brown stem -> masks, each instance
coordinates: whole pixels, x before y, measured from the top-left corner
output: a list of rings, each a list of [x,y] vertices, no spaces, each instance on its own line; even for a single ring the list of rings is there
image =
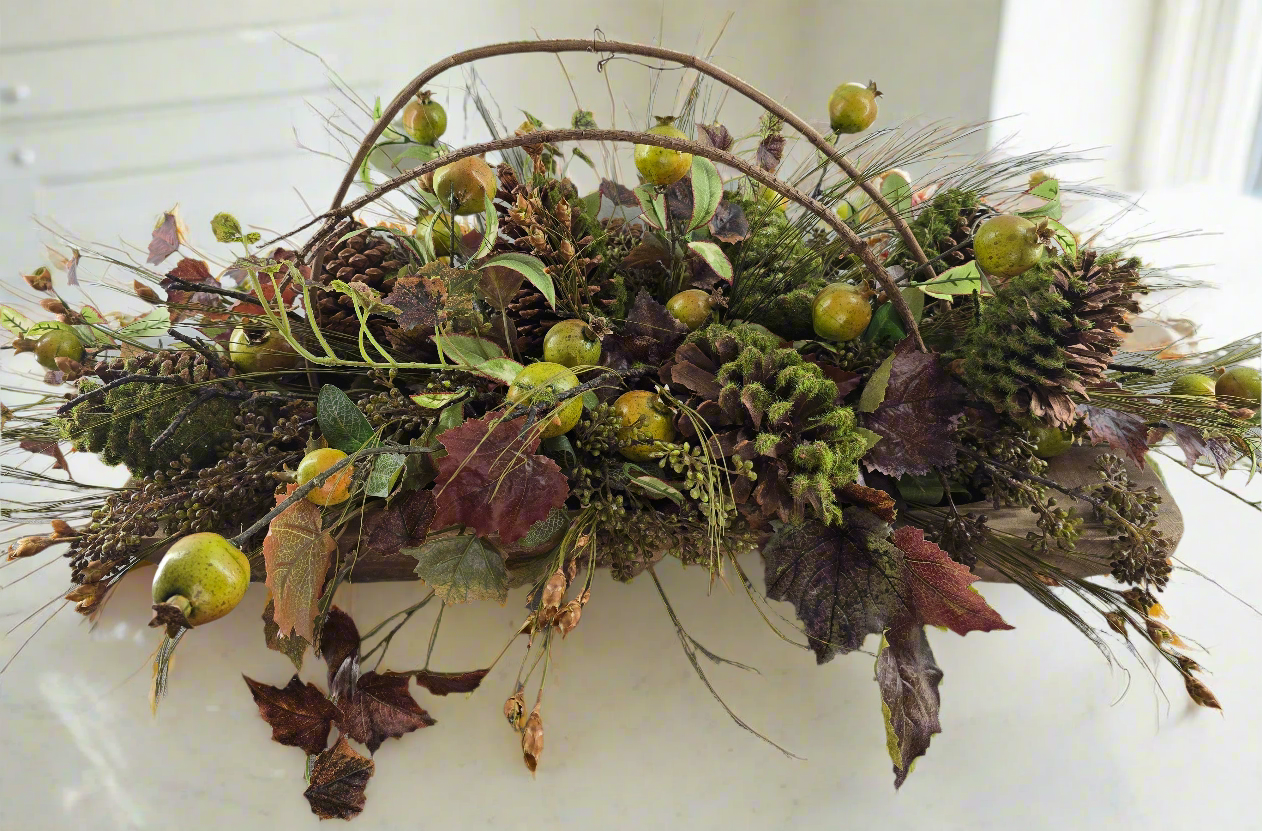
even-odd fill
[[[921,336],[914,316],[893,278],[877,259],[869,247],[832,211],[822,204],[740,157],[710,146],[687,140],[635,131],[595,129],[548,129],[467,146],[435,159],[389,180],[358,199],[314,217],[289,235],[296,233],[321,221],[333,221],[379,199],[384,195],[432,171],[463,158],[509,148],[570,141],[613,141],[652,145],[689,153],[722,163],[742,173],[773,191],[807,209],[835,231],[885,290],[918,349],[928,351]],[[308,240],[306,250],[314,250],[323,245],[329,225]]]
[[[871,180],[866,178],[828,139],[783,105],[736,76],[694,55],[656,46],[625,42],[578,39],[551,39],[491,44],[451,55],[430,66],[416,77],[383,109],[382,114],[364,139],[339,187],[331,206],[333,210],[338,209],[376,141],[406,104],[439,74],[455,67],[494,56],[529,53],[585,52],[635,55],[673,62],[693,69],[739,92],[795,129],[858,185],[889,219],[919,266],[925,280],[934,278],[933,269],[906,221],[894,209]]]

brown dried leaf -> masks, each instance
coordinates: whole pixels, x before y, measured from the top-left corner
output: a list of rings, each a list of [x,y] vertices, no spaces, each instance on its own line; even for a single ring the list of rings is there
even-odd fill
[[[361,812],[365,803],[365,791],[368,781],[375,771],[375,764],[370,758],[360,755],[351,748],[345,737],[340,737],[335,745],[319,754],[312,767],[309,786],[304,793],[310,804],[313,812],[322,819],[336,818],[343,819],[352,819]]]
[[[442,696],[455,693],[469,693],[477,688],[490,670],[490,668],[463,672],[439,672],[423,669],[411,674],[416,679],[417,683],[432,694]]]
[[[302,498],[272,520],[263,543],[263,551],[266,573],[265,581],[275,601],[274,616],[282,634],[295,633],[311,642],[314,636],[313,623],[335,542],[330,534],[322,529],[322,516],[319,507]],[[277,504],[284,501],[298,486],[292,483],[282,495],[276,496]]]
[[[167,272],[166,276],[193,283],[210,283],[214,281],[208,266],[205,261],[189,258],[182,258],[173,269]]]
[[[49,456],[55,460],[52,469],[69,470],[66,460],[57,441],[46,442],[42,440],[32,439],[24,439],[19,442],[20,449],[33,453]]]
[[[865,426],[883,437],[864,457],[865,467],[898,478],[906,474],[926,475],[936,468],[948,468],[955,463],[957,449],[951,438],[951,430],[963,411],[964,389],[941,368],[937,354],[919,352],[908,337],[898,345],[892,359],[884,398],[868,418]]]
[[[436,721],[419,706],[410,693],[408,676],[384,675],[371,671],[359,676],[349,700],[340,700],[342,716],[338,721],[339,728],[348,736],[366,745],[373,754],[387,738],[398,738],[417,729],[433,725]]]
[[[321,631],[319,642],[319,654],[326,663],[329,688],[334,693],[334,677],[344,665],[348,659],[358,658],[361,640],[356,625],[351,617],[335,605],[326,615]]]
[[[320,754],[326,747],[331,726],[339,716],[338,710],[314,684],[301,682],[296,673],[284,688],[267,685],[242,675],[259,709],[260,715],[273,729],[272,739],[281,744],[300,748],[310,755]]]
[[[716,123],[707,125],[699,122],[695,124],[698,130],[698,139],[703,143],[724,151],[729,150],[733,143],[733,137],[724,125]]]
[[[845,500],[864,508],[884,521],[892,523],[896,517],[896,500],[887,492],[855,483],[848,483],[838,491]]]
[[[980,578],[963,565],[952,560],[946,552],[932,542],[925,540],[923,530],[910,526],[902,526],[893,533],[892,542],[904,555],[904,577],[916,622],[938,626],[945,626],[957,634],[964,635],[971,631],[992,631],[1012,628],[970,585]]]
[[[887,735],[887,748],[894,764],[895,788],[900,787],[908,775],[915,760],[927,751],[932,735],[942,732],[939,717],[940,696],[938,687],[943,677],[941,669],[937,666],[922,625],[902,624],[889,630],[878,654],[876,676],[880,691]]]
[[[365,544],[370,550],[389,555],[399,552],[402,548],[420,545],[424,540],[435,516],[436,508],[433,491],[426,489],[410,492],[397,498],[385,509],[371,515],[365,523]]]
[[[290,659],[297,671],[301,669],[305,653],[310,643],[304,638],[297,635],[282,636],[278,626],[274,619],[274,600],[270,598],[262,614],[264,625],[265,645],[270,649],[281,653]]]
[[[709,223],[709,229],[712,236],[722,242],[729,243],[735,243],[747,239],[751,233],[749,222],[740,204],[724,198],[719,204],[714,216]]]
[[[603,197],[608,199],[616,205],[626,207],[639,207],[639,201],[635,194],[630,188],[608,179],[602,179],[599,188],[599,192]]]
[[[782,159],[785,145],[785,138],[778,133],[771,133],[764,137],[757,147],[756,156],[757,165],[770,173],[774,173],[779,166]]]
[[[397,308],[399,312],[390,315],[405,329],[436,326],[439,321],[440,304],[428,286],[426,278],[414,276],[397,278],[391,293],[385,300],[388,305]]]
[[[492,266],[481,269],[478,287],[481,294],[496,310],[503,310],[511,303],[525,280],[525,274],[520,271],[502,266]]]
[[[1088,438],[1094,444],[1106,444],[1123,454],[1142,469],[1148,448],[1148,428],[1144,420],[1133,414],[1082,403],[1077,406],[1078,414],[1084,418],[1088,428]]]
[[[162,219],[154,229],[148,249],[148,256],[146,263],[154,265],[159,264],[178,250],[180,243],[177,219],[173,212],[165,212]]]

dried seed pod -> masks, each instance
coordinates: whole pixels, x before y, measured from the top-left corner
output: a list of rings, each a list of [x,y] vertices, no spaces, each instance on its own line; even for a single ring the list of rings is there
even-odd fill
[[[19,539],[10,546],[7,559],[13,560],[31,556],[39,553],[57,542],[52,536],[31,536]]]
[[[556,620],[557,627],[561,630],[563,639],[578,625],[581,617],[582,603],[576,599],[570,600],[558,614]]]
[[[559,569],[549,579],[543,588],[540,605],[540,611],[542,616],[550,620],[556,613],[564,597],[568,582],[563,572]]]
[[[67,601],[78,602],[94,599],[101,590],[100,584],[95,583],[87,584],[77,585],[68,592],[64,597]]]
[[[525,714],[524,705],[524,696],[522,690],[518,689],[515,693],[506,700],[503,708],[504,716],[512,728],[517,731],[521,731],[523,727]]]
[[[1200,671],[1202,668],[1195,660],[1185,655],[1180,654],[1175,656],[1180,668],[1185,675],[1195,671]]]
[[[52,287],[51,272],[45,267],[39,267],[31,274],[27,275],[23,275],[23,279],[36,291],[49,291]]]
[[[1221,706],[1216,697],[1204,683],[1190,674],[1184,674],[1185,687],[1192,701],[1200,706],[1222,710]],[[543,738],[540,734],[540,746]]]
[[[585,589],[578,599],[579,604],[585,606],[590,599],[590,589]]]
[[[534,776],[537,769],[538,761],[544,746],[544,737],[542,720],[537,703],[527,719],[522,732],[522,746],[524,762]]]
[[[144,301],[155,304],[160,303],[161,299],[155,290],[151,287],[137,280],[133,280],[133,288],[136,295]]]
[[[61,301],[55,298],[48,298],[40,301],[40,306],[45,310],[53,314],[60,315],[67,314],[67,309]]]
[[[53,532],[53,539],[58,539],[71,538],[77,536],[75,529],[66,522],[59,519],[54,519],[49,522]]]
[[[1112,628],[1115,632],[1128,638],[1126,624],[1126,620],[1124,616],[1117,612],[1110,612],[1104,615],[1111,629]]]

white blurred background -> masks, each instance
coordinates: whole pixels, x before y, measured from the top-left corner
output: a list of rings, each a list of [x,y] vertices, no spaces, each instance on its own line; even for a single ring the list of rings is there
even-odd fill
[[[1093,160],[1057,174],[1112,186],[1140,199],[1125,226],[1146,231],[1202,229],[1210,233],[1154,246],[1144,254],[1162,265],[1186,264],[1219,288],[1165,298],[1166,312],[1199,318],[1215,343],[1258,329],[1257,239],[1262,212],[1262,4],[1253,0],[800,0],[513,2],[76,0],[0,1],[0,302],[20,302],[29,294],[19,275],[49,262],[38,220],[103,243],[145,245],[154,219],[177,202],[196,242],[209,242],[208,217],[224,209],[255,225],[283,231],[326,205],[343,169],[309,149],[339,153],[317,113],[341,104],[317,55],[366,100],[389,99],[414,73],[448,53],[497,40],[604,35],[699,52],[714,46],[714,60],[820,124],[829,92],[841,81],[876,79],[884,94],[878,124],[996,121],[959,147],[961,153],[1063,146],[1086,150]],[[1262,768],[1260,617],[1209,583],[1182,573],[1166,597],[1176,628],[1201,639],[1225,715],[1189,708],[1176,677],[1161,675],[1164,695],[1135,660],[1112,666],[1069,627],[1008,585],[982,589],[1018,631],[968,637],[930,633],[945,675],[941,734],[900,794],[893,793],[870,657],[858,653],[821,668],[771,635],[741,596],[707,592],[701,575],[663,568],[663,580],[694,634],[715,651],[761,668],[761,677],[716,667],[710,674],[742,717],[809,760],[791,761],[732,726],[692,673],[650,585],[598,583],[582,629],[565,643],[548,714],[548,746],[537,782],[528,778],[498,711],[512,671],[502,666],[470,700],[425,699],[440,726],[383,746],[359,828],[802,828],[880,825],[934,829],[1158,829],[1257,827],[1256,771]],[[255,586],[237,613],[181,645],[169,699],[155,722],[145,697],[155,632],[147,628],[146,588],[139,579],[118,594],[94,631],[68,610],[54,617],[0,679],[0,829],[310,827],[298,752],[272,743],[236,673],[283,684],[289,665],[258,638],[262,590]],[[549,124],[567,124],[577,99],[608,125],[611,82],[618,125],[645,127],[649,72],[623,60],[597,74],[593,55],[562,55],[574,92],[551,55],[497,58],[477,70],[511,127],[525,108]],[[1180,557],[1260,605],[1259,515],[1170,464],[1164,469],[1188,523]],[[477,666],[518,617],[516,596],[504,607],[451,609],[435,662],[447,670]],[[6,662],[46,615],[14,627],[64,588],[64,572],[0,570],[0,651]],[[434,85],[451,118],[447,141],[485,138],[456,71]],[[411,586],[365,586],[338,597],[367,623],[401,606]],[[736,133],[753,127],[757,112],[730,96],[721,117]],[[6,386],[32,387],[36,365],[7,354]],[[391,658],[397,662],[423,655],[426,622]],[[73,458],[76,476],[111,475]],[[658,95],[674,95],[673,72]]]

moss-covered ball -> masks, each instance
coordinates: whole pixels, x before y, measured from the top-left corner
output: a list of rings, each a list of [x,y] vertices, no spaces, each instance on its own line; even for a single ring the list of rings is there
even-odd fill
[[[567,399],[558,407],[551,407],[551,415],[547,416],[550,403],[555,401],[556,396],[577,387],[580,383],[576,375],[568,368],[558,363],[548,362],[539,362],[525,366],[518,374],[510,386],[506,397],[509,402],[526,406],[539,406],[548,422],[540,434],[541,438],[549,438],[561,435],[572,429],[578,422],[582,414],[582,399],[578,396]]]
[[[1035,265],[1043,255],[1043,247],[1036,225],[1031,220],[1012,214],[1006,214],[993,217],[983,222],[974,235],[974,249],[977,264],[988,274],[1008,278],[1020,275]]]
[[[621,445],[619,449],[623,456],[633,461],[642,462],[650,461],[660,443],[673,441],[676,433],[670,412],[655,393],[641,390],[634,390],[623,394],[614,402],[614,410],[619,419],[618,439]]]
[[[713,307],[713,301],[709,293],[699,289],[689,289],[680,292],[671,297],[667,302],[666,307],[671,316],[683,324],[691,331],[695,331],[708,321]]]
[[[1200,396],[1213,396],[1216,392],[1214,379],[1206,375],[1195,373],[1189,373],[1179,377],[1172,383],[1170,391],[1171,395]]]
[[[187,602],[185,616],[190,624],[196,626],[213,621],[229,613],[242,600],[250,581],[250,565],[246,556],[222,535],[203,531],[183,537],[170,548],[159,564],[153,580],[152,597],[154,603],[168,603],[174,600],[183,608],[180,598]]]
[[[634,151],[634,158],[637,170],[646,183],[662,187],[668,186],[678,181],[690,171],[692,163],[692,154],[657,146],[637,144]],[[671,124],[669,119],[646,131],[648,134],[687,140],[687,135]]]
[[[1238,365],[1227,369],[1218,376],[1215,387],[1215,391],[1218,396],[1222,396],[1243,399],[1255,403],[1262,399],[1262,386],[1258,369],[1248,366]]]
[[[834,283],[827,286],[818,293],[812,304],[812,319],[814,332],[818,337],[835,342],[848,342],[858,337],[867,329],[872,317],[872,310],[870,302],[865,294],[859,287],[844,283]]]
[[[544,361],[568,367],[597,365],[601,357],[602,349],[601,342],[590,326],[580,319],[567,319],[554,324],[544,336],[543,347]]]

